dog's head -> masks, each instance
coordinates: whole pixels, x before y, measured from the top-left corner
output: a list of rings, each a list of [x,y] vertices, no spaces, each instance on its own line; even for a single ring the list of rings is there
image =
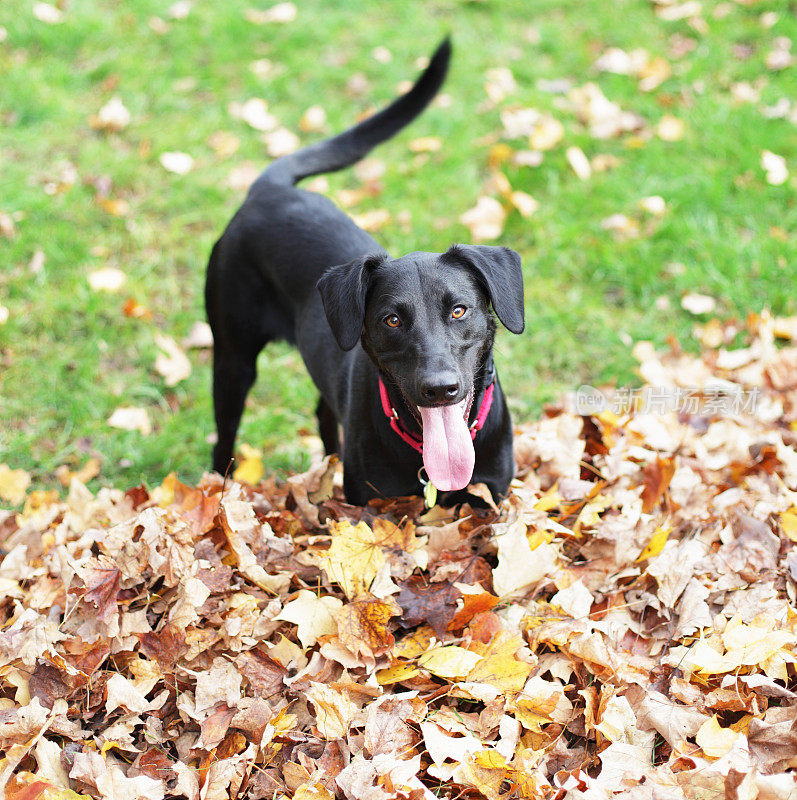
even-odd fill
[[[374,363],[400,391],[408,405],[416,407],[423,422],[424,462],[431,477],[427,455],[434,460],[437,449],[446,447],[445,463],[460,456],[447,453],[451,448],[472,451],[465,421],[463,435],[462,417],[467,417],[477,380],[492,346],[496,326],[490,309],[512,333],[521,333],[524,327],[523,285],[519,254],[504,247],[455,245],[443,254],[416,252],[394,260],[383,254],[366,256],[328,270],[318,283],[327,319],[340,348],[350,351],[360,341]],[[462,481],[452,473],[464,474],[466,467],[457,470],[437,471],[440,490]]]

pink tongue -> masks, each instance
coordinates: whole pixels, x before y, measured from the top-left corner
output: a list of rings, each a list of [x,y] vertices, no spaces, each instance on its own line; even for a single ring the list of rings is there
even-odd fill
[[[438,490],[447,491],[462,489],[468,485],[473,473],[475,458],[473,443],[464,416],[467,399],[459,404],[432,408],[418,407],[421,413],[423,426],[423,461],[426,472],[431,482]]]

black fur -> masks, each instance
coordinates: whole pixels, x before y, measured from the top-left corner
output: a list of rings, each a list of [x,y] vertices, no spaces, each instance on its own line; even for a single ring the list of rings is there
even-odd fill
[[[508,248],[456,245],[443,254],[417,252],[395,259],[326,198],[294,187],[299,179],[349,166],[414,119],[434,97],[446,76],[451,44],[444,40],[413,88],[385,109],[343,133],[275,161],[262,173],[210,254],[206,286],[206,306],[215,341],[213,393],[218,436],[212,468],[224,473],[229,467],[246,395],[255,379],[256,358],[265,343],[282,338],[297,345],[322,396],[316,410],[326,452],[340,452],[339,424],[343,430],[344,489],[349,502],[362,505],[373,497],[419,493],[421,457],[390,429],[379,400],[378,377],[382,373],[392,402],[407,428],[420,433],[417,407],[458,402],[474,391],[471,420],[475,417],[487,377],[494,373],[491,350],[496,326],[489,305],[509,331],[523,331],[523,290],[519,256]],[[512,430],[508,409],[496,376],[493,406],[483,429],[475,437],[476,464],[472,482],[485,482],[496,497],[506,492],[513,473]],[[443,501],[458,501],[464,494],[457,491]],[[455,319],[451,312],[459,305],[467,310]]]

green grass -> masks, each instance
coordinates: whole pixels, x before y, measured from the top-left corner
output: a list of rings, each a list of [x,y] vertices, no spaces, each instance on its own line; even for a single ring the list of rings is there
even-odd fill
[[[180,340],[203,314],[204,269],[209,248],[243,198],[225,184],[231,169],[247,161],[264,166],[268,159],[259,133],[229,115],[228,104],[260,95],[283,124],[294,131],[305,108],[319,103],[327,110],[329,133],[347,128],[358,115],[391,99],[399,81],[416,76],[415,62],[450,31],[455,50],[449,81],[450,108],[432,107],[405,132],[374,153],[387,165],[383,193],[355,208],[411,212],[411,229],[391,224],[376,235],[390,251],[441,250],[470,236],[457,219],[476,202],[489,171],[490,138],[501,132],[500,108],[528,105],[554,114],[565,125],[565,138],[537,168],[504,166],[511,185],[536,197],[541,209],[528,220],[513,212],[499,241],[521,252],[526,276],[527,333],[499,336],[497,360],[517,420],[529,419],[561,392],[580,384],[635,380],[628,339],[690,340],[694,320],[679,307],[687,290],[715,295],[721,315],[739,317],[767,306],[777,313],[795,314],[795,177],[779,187],[765,183],[760,151],[778,152],[797,172],[797,138],[792,121],[765,118],[759,109],[796,94],[795,66],[773,73],[764,64],[777,36],[797,37],[797,25],[787,2],[703,3],[707,33],[696,33],[686,20],[666,23],[645,0],[604,3],[579,0],[378,3],[301,0],[297,20],[285,25],[252,25],[242,12],[271,5],[258,0],[196,1],[186,20],[169,19],[169,0],[66,2],[63,23],[50,26],[34,18],[32,0],[3,0],[0,21],[7,34],[0,46],[0,211],[17,217],[15,238],[0,238],[0,302],[10,313],[0,332],[0,463],[30,471],[37,487],[51,486],[54,467],[102,456],[101,484],[156,483],[171,470],[194,482],[208,465],[212,418],[208,353],[191,351],[193,374],[172,389],[153,371],[157,330]],[[305,468],[309,456],[298,432],[314,428],[315,393],[296,352],[278,345],[261,355],[261,380],[252,394],[238,440],[266,449],[269,471]],[[666,112],[687,123],[683,140],[592,139],[558,95],[542,90],[538,81],[565,78],[577,85],[595,81],[609,99],[645,118],[652,128]],[[656,91],[641,93],[634,77],[595,72],[592,64],[605,47],[643,48],[672,62],[673,74]],[[613,213],[636,214],[639,199],[659,193],[670,211],[648,234],[618,243],[600,222]],[[563,153],[570,145],[620,158],[619,166],[582,183],[572,172]],[[117,135],[95,132],[87,121],[115,94],[133,114],[131,124]],[[484,72],[498,65],[511,68],[519,89],[496,108],[485,108]],[[119,405],[146,406],[156,430],[149,436],[109,428],[106,420]],[[119,294],[93,293],[86,276],[102,266],[118,266],[128,277]],[[194,171],[183,177],[164,171],[157,157],[166,150],[188,151],[195,159]],[[95,201],[97,183],[110,181],[110,196],[130,204],[126,217],[111,216]],[[215,131],[229,131],[241,139],[237,153],[220,160],[207,141]],[[406,147],[411,139],[430,134],[444,139],[443,149],[419,160]],[[730,93],[733,83],[763,81],[759,103],[739,104]],[[348,97],[345,84],[356,71],[367,75],[371,88],[363,97]],[[129,296],[151,309],[152,320],[130,319],[121,310]],[[673,36],[692,37],[697,47],[681,59],[668,56]],[[68,162],[78,171],[75,183],[48,195],[46,185],[58,180]],[[275,77],[261,81],[248,66],[263,57],[278,65]],[[359,184],[349,171],[329,177],[331,192]],[[386,65],[371,56],[375,46],[385,45],[394,56]],[[32,274],[29,264],[39,248],[46,256],[43,270]],[[149,21],[156,15],[169,22],[169,33],[154,33]],[[760,23],[765,11],[779,14],[770,29]],[[662,295],[670,299],[669,311],[654,305]],[[735,58],[739,45],[748,47],[749,58]],[[319,135],[300,134],[306,144]]]

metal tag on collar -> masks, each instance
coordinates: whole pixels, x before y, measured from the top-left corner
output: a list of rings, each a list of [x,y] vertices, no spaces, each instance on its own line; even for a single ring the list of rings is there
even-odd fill
[[[426,507],[430,509],[434,507],[436,503],[438,490],[429,479],[422,476],[422,472],[425,476],[425,468],[421,467],[418,472],[418,477],[419,481],[423,487],[423,495]]]

